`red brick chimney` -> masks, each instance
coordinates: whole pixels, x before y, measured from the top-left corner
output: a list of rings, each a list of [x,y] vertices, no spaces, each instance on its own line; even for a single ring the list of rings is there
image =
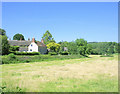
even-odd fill
[[[32,38],[32,42],[35,42],[35,38]]]
[[[41,38],[41,43],[45,44],[44,43],[44,40],[42,39]]]

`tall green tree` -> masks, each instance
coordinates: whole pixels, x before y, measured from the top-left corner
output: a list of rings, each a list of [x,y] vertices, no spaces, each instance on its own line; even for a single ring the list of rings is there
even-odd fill
[[[92,49],[92,45],[91,44],[87,44],[87,48],[85,52],[85,53],[89,55],[90,53],[91,55]]]
[[[42,37],[44,41],[44,44],[47,44],[51,42],[55,42],[54,38],[53,38],[51,33],[47,30],[45,33],[44,35],[43,33],[43,37]]]
[[[10,48],[7,38],[8,37],[4,35],[3,37],[2,35],[2,55],[5,55],[9,53],[9,46]]]
[[[114,47],[114,52],[117,53],[118,53],[118,43],[116,43]]]
[[[68,49],[69,54],[78,54],[77,44],[74,42],[69,42],[67,47]]]
[[[87,41],[83,39],[76,39],[75,41],[77,45],[79,55],[80,54],[81,55],[85,55],[86,53],[87,45]]]
[[[9,53],[9,47],[10,47],[7,39],[7,40],[6,31],[2,29],[0,29],[0,45],[2,45],[0,46],[1,48],[0,48],[0,54],[5,55]],[[2,47],[1,46],[2,46]]]
[[[18,33],[19,34],[15,34],[13,37],[13,40],[25,40],[24,36],[23,35]]]
[[[78,47],[79,46],[87,46],[87,41],[81,38],[82,39],[76,39],[75,41]]]
[[[0,28],[0,35],[3,35],[1,36],[6,35],[6,31],[5,30]]]
[[[114,46],[112,44],[108,49],[108,54],[113,54],[114,52]]]

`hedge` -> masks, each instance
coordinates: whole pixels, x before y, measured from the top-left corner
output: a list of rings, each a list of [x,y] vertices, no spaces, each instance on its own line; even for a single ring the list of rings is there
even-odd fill
[[[58,53],[56,52],[50,52],[47,54],[52,55],[58,55]]]
[[[70,53],[68,51],[64,51],[59,54],[63,55],[68,55]]]
[[[40,55],[40,52],[15,52],[15,55]]]
[[[19,55],[15,55],[14,54],[10,55],[2,56],[2,64],[11,64],[15,63],[13,64],[18,63],[22,63],[37,62],[45,61],[60,60],[71,59],[86,58],[86,57],[79,55],[51,55],[53,56],[49,55],[23,55],[25,56]]]

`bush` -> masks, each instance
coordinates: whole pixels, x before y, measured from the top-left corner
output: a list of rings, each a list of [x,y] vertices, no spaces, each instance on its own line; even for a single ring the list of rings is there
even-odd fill
[[[5,64],[16,63],[17,59],[16,56],[12,53],[7,56],[2,56],[2,64]]]
[[[15,58],[14,57],[10,55],[12,57],[10,58],[14,58],[15,59],[11,59],[10,60],[9,55],[3,56],[2,57],[2,64],[8,64],[19,63],[23,63],[36,62],[47,61],[58,60],[73,59],[82,58],[86,58],[86,57],[79,55],[60,55],[60,56],[56,54],[58,53],[54,52],[49,52],[50,55],[37,55],[31,56],[33,55],[29,56],[31,55],[26,55],[22,56],[24,55],[15,56]]]
[[[68,51],[64,51],[59,54],[63,55],[68,55],[70,53]]]
[[[29,63],[31,61],[29,60],[25,60],[26,63]]]
[[[40,52],[15,52],[16,55],[40,55]]]
[[[16,56],[12,53],[8,55],[9,59],[9,60],[13,60],[16,59]]]
[[[9,64],[9,62],[8,58],[2,58],[2,64]]]
[[[11,53],[15,53],[15,51],[19,51],[19,46],[10,46],[9,51]]]
[[[57,55],[59,53],[55,52],[50,52],[47,54],[52,55]]]

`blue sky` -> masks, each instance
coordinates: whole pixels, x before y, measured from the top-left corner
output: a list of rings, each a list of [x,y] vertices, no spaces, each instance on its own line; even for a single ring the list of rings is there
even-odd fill
[[[59,3],[51,2],[3,2],[2,5],[2,28],[6,30],[7,34],[8,37],[12,39],[15,34],[18,33],[23,34],[26,40],[29,38],[35,37],[36,39],[40,41],[42,37],[46,30],[49,30],[56,42],[63,41],[73,41],[77,39],[78,38],[83,38],[89,42],[98,41],[96,42],[111,41],[118,41],[118,3],[116,2],[70,2],[57,2]]]

